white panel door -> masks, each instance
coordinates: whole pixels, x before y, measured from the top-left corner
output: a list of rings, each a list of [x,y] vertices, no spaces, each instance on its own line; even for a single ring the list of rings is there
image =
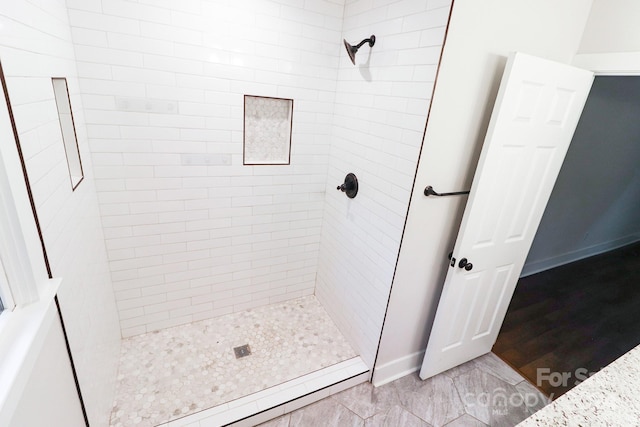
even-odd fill
[[[421,378],[425,379],[490,351],[497,337],[518,279],[571,140],[593,80],[593,73],[580,69],[519,53],[510,56],[506,66],[453,253],[420,374]]]

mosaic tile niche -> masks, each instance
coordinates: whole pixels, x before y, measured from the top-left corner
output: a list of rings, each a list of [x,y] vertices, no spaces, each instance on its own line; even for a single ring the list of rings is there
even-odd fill
[[[270,164],[290,164],[291,135],[293,104],[293,99],[275,98],[245,95],[244,100],[244,158],[243,163],[247,165]]]

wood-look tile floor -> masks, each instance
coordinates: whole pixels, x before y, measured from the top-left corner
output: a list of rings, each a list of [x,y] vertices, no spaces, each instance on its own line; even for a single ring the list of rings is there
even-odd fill
[[[261,425],[261,427],[323,427],[366,426],[411,427],[514,426],[547,404],[548,399],[514,370],[493,354],[490,353],[424,381],[420,380],[417,373],[409,375],[377,388],[368,383],[359,385]]]
[[[636,346],[640,343],[640,264],[640,244],[636,243],[604,254],[595,256],[520,279],[517,286],[500,333],[492,350],[552,398],[556,398]]]

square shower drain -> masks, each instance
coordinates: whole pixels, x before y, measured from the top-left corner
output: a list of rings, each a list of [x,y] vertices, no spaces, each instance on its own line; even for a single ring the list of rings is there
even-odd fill
[[[251,355],[251,351],[249,346],[250,345],[246,344],[241,346],[233,348],[235,355],[236,359],[237,359]]]

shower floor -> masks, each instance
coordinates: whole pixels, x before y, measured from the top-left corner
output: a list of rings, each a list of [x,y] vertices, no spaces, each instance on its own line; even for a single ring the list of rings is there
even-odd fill
[[[110,423],[111,427],[140,426],[154,426],[232,401],[355,357],[355,353],[313,295],[303,298],[136,336],[123,340],[115,402]],[[252,354],[237,359],[233,349],[248,344]]]

